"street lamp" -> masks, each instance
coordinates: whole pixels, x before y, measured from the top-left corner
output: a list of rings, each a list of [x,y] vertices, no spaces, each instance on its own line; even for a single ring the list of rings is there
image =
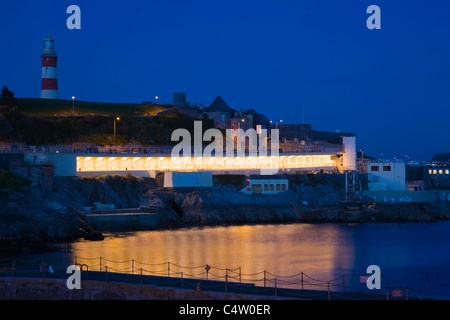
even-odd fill
[[[276,121],[276,129],[278,129],[278,121]],[[279,120],[280,124],[284,121],[283,120]],[[272,124],[272,121],[269,122]]]
[[[241,122],[245,122],[245,119],[244,118],[242,119],[238,122],[238,127],[240,130]]]
[[[156,102],[155,101],[156,109],[155,115],[157,115],[157,109],[158,103],[157,102],[159,97],[157,96],[155,96]]]
[[[120,117],[116,117],[114,120],[114,150],[116,147],[116,120],[119,121],[120,119]]]
[[[72,96],[72,101],[73,113],[73,117],[74,115],[74,104],[75,96]]]

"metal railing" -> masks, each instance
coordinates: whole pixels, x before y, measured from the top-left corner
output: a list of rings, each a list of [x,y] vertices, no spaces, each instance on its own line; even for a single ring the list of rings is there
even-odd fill
[[[313,299],[353,299],[357,300],[404,299],[426,299],[432,297],[436,299],[448,299],[450,295],[449,289],[450,283],[445,283],[426,278],[426,288],[420,288],[408,286],[386,285],[382,289],[371,291],[363,288],[365,283],[355,287],[355,276],[361,281],[361,275],[344,275],[328,280],[318,279],[303,272],[287,275],[279,275],[266,270],[252,273],[244,273],[241,267],[227,268],[205,264],[194,266],[183,266],[169,261],[160,263],[148,263],[133,259],[118,261],[108,259],[103,257],[85,258],[75,256],[73,264],[79,266],[82,271],[89,271],[85,274],[84,279],[104,281],[119,281],[133,283],[148,284],[153,283],[169,286],[196,289],[201,284],[202,289],[216,291],[278,296]],[[60,265],[52,266],[45,262],[44,256],[29,259],[17,258],[6,258],[0,259],[0,276],[9,276],[16,277],[33,275],[44,278],[69,276],[63,274],[68,265]],[[387,279],[382,279],[382,283],[388,283]]]
[[[173,147],[169,145],[153,146],[131,145],[115,146],[101,146],[90,144],[83,144],[41,145],[36,146],[32,145],[0,143],[0,153],[75,153],[98,154],[142,154],[140,155],[150,154],[171,155]],[[283,144],[280,144],[279,154],[283,155],[319,153],[329,153],[336,154],[343,151],[342,145],[336,145],[325,143],[318,143],[313,145],[299,145],[293,146],[291,145],[283,147]],[[196,150],[193,146],[191,149],[191,155],[195,154]],[[267,149],[267,155],[271,155],[270,145]],[[250,153],[248,149],[244,152],[248,156]],[[202,146],[201,152],[202,154],[206,146]],[[226,148],[224,148],[222,153],[226,154]],[[234,150],[234,155],[237,156],[237,150]],[[255,151],[259,154],[259,150]]]

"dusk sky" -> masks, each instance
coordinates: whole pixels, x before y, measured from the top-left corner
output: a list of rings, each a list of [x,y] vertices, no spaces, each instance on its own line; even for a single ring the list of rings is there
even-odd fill
[[[59,98],[91,101],[140,103],[154,100],[156,94],[162,103],[172,103],[172,92],[185,92],[189,102],[210,105],[218,94],[235,110],[253,108],[275,122],[281,118],[284,123],[301,123],[304,109],[304,120],[317,130],[353,132],[357,135],[357,148],[372,156],[387,158],[404,158],[407,154],[411,160],[429,160],[436,153],[450,151],[450,1],[446,0],[369,0],[324,0],[268,1],[246,0],[221,1],[209,0],[95,1],[79,0],[63,1],[3,0],[0,5],[1,19],[0,86],[7,86],[18,97],[40,98],[41,80],[41,55],[44,39],[50,30],[58,56]],[[70,30],[66,27],[67,7],[73,4],[81,7],[81,30]],[[381,8],[381,30],[368,30],[366,8],[373,3]]]

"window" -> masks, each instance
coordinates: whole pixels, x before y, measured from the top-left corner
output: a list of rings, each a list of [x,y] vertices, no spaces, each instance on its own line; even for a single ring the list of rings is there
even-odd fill
[[[430,168],[428,171],[429,174],[432,174],[432,170]]]
[[[253,184],[252,187],[252,193],[255,194],[261,194],[262,186],[261,184]]]
[[[225,121],[225,116],[226,115],[222,114],[221,113],[220,118],[222,122]]]
[[[276,184],[276,191],[281,191],[281,185],[280,184]]]
[[[433,174],[437,174],[437,170],[433,170]]]
[[[269,187],[266,183],[264,186],[264,191],[269,191]]]
[[[379,171],[379,167],[377,166],[371,166],[371,170],[372,172],[375,171]]]
[[[274,191],[274,185],[272,184],[270,184],[270,191]]]
[[[383,166],[383,171],[391,171],[391,166]]]
[[[449,174],[449,170],[447,170],[449,169],[445,170],[445,174]]]
[[[443,170],[439,170],[439,174],[443,174]]]
[[[286,184],[283,184],[282,187],[282,191],[286,191],[286,186],[287,188]],[[447,171],[448,171],[448,170],[447,169]]]

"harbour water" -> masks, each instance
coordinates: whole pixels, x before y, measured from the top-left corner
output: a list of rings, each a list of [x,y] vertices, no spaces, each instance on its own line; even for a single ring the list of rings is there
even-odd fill
[[[267,280],[266,286],[274,286],[273,279],[278,278],[278,286],[299,288],[302,284],[309,289],[327,290],[326,285],[331,283],[333,291],[369,291],[359,276],[367,276],[366,270],[369,265],[380,266],[382,292],[394,289],[402,290],[403,297],[407,291],[410,297],[450,299],[450,220],[431,223],[303,224],[223,226],[156,231],[146,231],[106,235],[105,241],[75,241],[69,251],[60,250],[42,255],[25,255],[17,258],[29,261],[42,260],[56,268],[64,268],[75,262],[87,264],[90,270],[103,270],[107,266],[110,271],[137,273],[142,269],[146,272],[177,277],[183,272],[185,277],[205,277],[204,265],[210,265],[209,278],[221,277],[226,273],[235,281],[250,282],[263,286],[263,279]]]

